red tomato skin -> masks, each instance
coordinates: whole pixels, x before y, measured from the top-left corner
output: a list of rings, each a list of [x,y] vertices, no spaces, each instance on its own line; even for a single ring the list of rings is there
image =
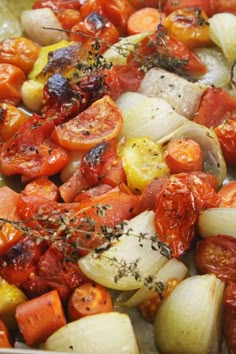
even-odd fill
[[[175,1],[171,0],[167,0],[167,1],[164,7],[164,12],[166,12],[168,14],[178,9],[184,8],[188,8],[199,7],[206,12],[208,16],[212,16],[215,12],[215,0],[181,0]]]
[[[225,208],[226,207],[236,208],[236,181],[232,181],[227,184],[226,184],[218,191],[218,195],[220,198],[219,207]]]
[[[194,119],[194,122],[201,124],[209,128],[215,128],[223,122],[229,119],[234,119],[236,116],[236,97],[231,96],[229,93],[221,88],[213,87],[207,88],[202,97],[198,111]]]
[[[236,309],[232,309],[228,307],[225,307],[223,317],[223,331],[225,340],[230,354],[235,354],[236,352]]]
[[[232,119],[229,119],[224,121],[214,129],[220,143],[222,150],[223,155],[228,166],[235,167],[236,165],[236,120]]]
[[[69,37],[71,41],[79,42],[83,44],[84,52],[92,51],[95,43],[95,38],[100,40],[100,47],[98,50],[99,54],[103,54],[107,48],[108,50],[109,45],[116,43],[119,39],[119,33],[116,27],[109,21],[104,17],[98,13],[92,12],[80,22],[74,25],[71,30]]]
[[[43,241],[39,244],[36,244],[35,240],[26,237],[11,248],[10,250],[0,257],[0,275],[7,281],[11,284],[21,287],[22,283],[30,279],[30,277],[34,274],[36,270],[36,266],[40,257],[46,249],[46,245]]]
[[[197,242],[195,253],[195,260],[198,271],[202,274],[214,273],[217,277],[223,281],[229,281],[236,282],[236,241],[233,237],[222,235],[216,235]]]
[[[178,257],[188,249],[195,235],[195,225],[200,211],[210,207],[215,207],[219,204],[219,199],[215,191],[207,180],[199,177],[197,173],[191,172],[193,173],[182,173],[170,176],[167,182],[164,183],[158,196],[156,201],[155,222],[156,231],[161,241],[167,242],[172,250],[172,254],[174,257]]]
[[[56,127],[55,128],[52,133],[52,138],[59,144],[70,150],[82,150],[87,151],[98,144],[98,143],[105,142],[117,137],[122,127],[123,118],[120,110],[113,100],[108,95],[104,95],[101,99],[96,101],[84,111],[77,116],[65,123]]]
[[[144,64],[145,57],[149,68],[156,66],[160,66],[160,63],[172,71],[177,70],[175,65],[170,68],[169,62],[173,62],[173,58],[182,61],[180,67],[181,72],[184,72],[189,75],[203,74],[207,71],[206,67],[196,55],[188,48],[184,44],[169,36],[168,37],[167,31],[164,27],[160,27],[160,33],[155,33],[143,39],[137,47],[135,53],[128,56],[128,62],[139,68]],[[155,63],[156,64],[152,64],[152,57]],[[154,58],[163,58],[158,60]]]
[[[3,174],[8,175],[20,174],[27,179],[31,179],[43,176],[53,175],[59,172],[69,161],[69,155],[65,149],[50,140],[50,134],[54,128],[54,124],[52,121],[48,121],[36,115],[33,115],[22,125],[17,134],[10,139],[10,140],[3,144],[0,155],[1,157],[0,166]]]
[[[118,157],[117,152],[117,144],[115,140],[110,141],[101,143],[97,145],[86,153],[82,158],[80,166],[80,170],[82,174],[90,186],[93,186],[99,183],[105,183],[110,184],[114,187],[125,181],[125,175],[121,161]]]
[[[224,295],[224,305],[232,308],[236,310],[236,283],[234,282],[229,281],[227,284]]]

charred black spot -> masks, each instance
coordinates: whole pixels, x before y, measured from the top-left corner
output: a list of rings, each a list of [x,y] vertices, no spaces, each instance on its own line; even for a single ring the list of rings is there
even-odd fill
[[[69,80],[64,77],[63,75],[59,74],[55,74],[49,78],[47,82],[46,87],[50,96],[56,98],[60,103],[67,102],[74,96],[74,92],[70,84]]]
[[[85,22],[86,22],[97,31],[105,27],[106,21],[104,17],[99,14],[95,12],[93,12],[87,16],[84,21]]]
[[[48,75],[49,74],[62,73],[67,69],[73,66],[78,60],[79,53],[81,48],[81,44],[80,43],[76,43],[70,45],[66,47],[60,48],[54,51],[48,53],[48,62],[47,64],[39,75],[39,77]]]
[[[3,123],[6,117],[7,111],[7,110],[1,107],[0,110],[0,124],[2,121]]]
[[[100,163],[103,155],[108,148],[109,144],[108,142],[104,142],[97,145],[88,152],[84,157],[84,162],[89,165],[94,166]]]

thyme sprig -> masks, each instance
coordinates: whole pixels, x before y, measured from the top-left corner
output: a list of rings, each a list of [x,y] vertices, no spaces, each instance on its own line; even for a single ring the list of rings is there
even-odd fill
[[[100,246],[95,248],[93,253],[94,257],[105,258],[118,270],[114,276],[114,281],[117,282],[124,277],[132,277],[138,281],[142,281],[145,286],[159,292],[163,291],[163,287],[160,283],[156,283],[151,275],[142,279],[142,273],[139,269],[140,258],[129,263],[125,260],[114,257],[110,258],[104,252],[110,249],[122,236],[135,237],[141,248],[146,240],[151,241],[151,249],[160,253],[169,259],[171,258],[171,251],[167,244],[163,243],[158,239],[156,234],[152,235],[145,233],[135,234],[132,228],[128,228],[126,220],[114,226],[99,225],[83,211],[83,213],[73,214],[68,211],[60,214],[56,211],[52,211],[50,216],[44,215],[42,209],[37,215],[24,221],[11,221],[5,218],[0,218],[0,227],[5,223],[9,223],[13,225],[15,229],[21,231],[23,235],[29,237],[38,244],[43,241],[45,241],[56,246],[59,241],[61,251],[65,262],[70,261],[77,262],[80,257],[78,249],[89,252],[93,249],[86,248],[86,240],[90,240],[94,236],[100,237]],[[105,216],[107,210],[112,207],[109,205],[102,205],[98,204],[95,206],[97,215],[101,217]],[[33,228],[26,225],[31,222],[36,222]]]

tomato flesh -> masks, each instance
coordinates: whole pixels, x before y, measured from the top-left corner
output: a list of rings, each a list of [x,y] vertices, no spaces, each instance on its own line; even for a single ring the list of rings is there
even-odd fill
[[[198,271],[202,274],[211,273],[215,274],[218,278],[224,281],[236,281],[236,242],[234,238],[229,236],[222,235],[218,235],[213,237],[209,237],[206,239],[199,241],[196,246],[195,258]]]

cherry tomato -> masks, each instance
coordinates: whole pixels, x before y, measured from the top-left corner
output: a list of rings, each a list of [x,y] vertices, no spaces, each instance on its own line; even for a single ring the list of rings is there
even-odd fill
[[[110,22],[111,22],[118,28],[120,35],[126,35],[127,33],[127,22],[130,15],[134,12],[134,8],[131,5],[129,0],[100,0],[102,9],[104,16],[108,18]]]
[[[165,5],[164,8],[164,12],[168,14],[169,14],[178,9],[189,8],[201,8],[208,16],[212,16],[215,12],[215,0],[181,0],[175,1],[171,0],[167,0]]]
[[[219,190],[218,195],[220,198],[220,200],[219,207],[223,207],[223,208],[227,207],[236,208],[236,181],[232,181],[225,185]]]
[[[209,33],[210,33],[209,26],[207,22],[208,17],[201,9],[197,8],[190,8],[188,9],[180,9],[176,10],[169,15],[164,20],[163,24],[168,30],[169,35],[174,38],[185,44],[189,48],[203,47],[207,46],[211,43]]]
[[[16,66],[9,63],[0,63],[0,102],[6,102],[15,105],[19,104],[21,99],[21,88],[25,80],[25,75],[23,71],[24,70],[22,70]]]
[[[36,266],[38,262],[40,257],[45,250],[45,244],[43,243],[38,244],[30,237],[26,237],[21,241],[15,244],[10,250],[0,257],[0,275],[8,282],[17,286],[21,286],[23,282],[27,281],[34,274],[36,270]]]
[[[83,284],[75,289],[69,299],[68,304],[68,316],[71,321],[74,321],[85,316],[92,315],[100,313],[111,312],[113,308],[111,297],[107,289],[101,285],[92,282],[88,282]]]
[[[223,155],[228,166],[236,166],[236,120],[234,119],[229,119],[225,121],[224,121],[220,124],[214,129],[220,143],[222,150]]]
[[[235,0],[213,0],[211,1],[215,1],[215,12],[218,13],[227,12],[232,13],[236,15],[236,7]]]
[[[51,141],[49,137],[54,127],[53,121],[48,122],[34,114],[19,130],[17,134],[4,144],[1,151],[1,169],[4,174],[7,175],[21,174],[24,178],[31,179],[42,176],[49,175],[53,175],[60,171],[69,161],[69,156],[66,150]]]
[[[73,9],[67,8],[69,9],[60,10],[58,11],[57,16],[57,17],[63,28],[63,29],[67,30],[71,30],[73,26],[74,26],[81,21],[81,15],[79,11],[75,9]]]
[[[151,35],[142,40],[137,47],[135,52],[129,55],[128,62],[130,62],[137,67],[141,68],[146,70],[157,66],[177,73],[181,72],[189,75],[202,74],[206,72],[206,67],[194,53],[181,42],[167,35],[167,30],[163,26],[159,26],[157,33]]]
[[[221,88],[211,87],[212,88],[207,88],[202,97],[198,111],[194,119],[195,122],[203,125],[209,128],[216,127],[224,121],[230,119],[234,119],[236,116],[236,97],[231,96],[228,92]]]
[[[137,91],[142,80],[144,75],[143,73],[132,65],[113,65],[110,71],[112,71],[114,74],[119,83],[119,86],[122,92],[129,91],[133,92]],[[105,82],[108,87],[107,90],[109,95],[109,91],[110,87],[112,87],[113,83],[112,80],[110,83],[110,79],[109,72],[107,77],[105,77]]]
[[[5,103],[0,103],[0,141],[3,142],[9,140],[26,121],[29,117],[29,116],[20,109],[11,104]]]
[[[76,263],[73,263],[70,259],[66,260],[66,255],[63,250],[63,246],[61,242],[56,242],[49,247],[46,251],[40,258],[37,265],[35,276],[26,283],[24,283],[24,288],[27,289],[27,294],[31,293],[31,296],[35,296],[46,291],[51,290],[58,290],[59,294],[63,301],[65,301],[74,288],[84,283],[87,279],[83,274]]]
[[[125,174],[122,166],[118,170],[117,165],[120,160],[118,157],[116,147],[116,143],[113,139],[113,141],[106,142],[98,144],[84,155],[81,161],[80,169],[85,179],[86,179],[90,186],[92,186],[102,182],[107,183],[110,181],[113,187],[120,184],[121,182],[125,182]],[[111,175],[111,170],[114,170],[114,178],[112,182]]]
[[[20,241],[23,237],[23,233],[12,225],[12,224],[6,222],[1,226],[0,233],[0,256],[4,254],[6,252],[14,245]]]
[[[115,26],[109,21],[104,17],[98,13],[92,12],[79,23],[72,27],[69,37],[71,41],[79,42],[83,44],[84,51],[85,53],[93,50],[93,48],[95,45],[95,39],[100,40],[99,45],[99,53],[102,54],[108,47],[110,45],[117,42],[119,39],[119,33]]]
[[[93,12],[98,14],[103,15],[102,9],[101,2],[100,0],[85,0],[80,9],[80,14],[81,12],[82,19],[86,18],[89,14],[93,13]]]
[[[69,80],[59,73],[56,73],[49,77],[44,87],[43,92],[43,105],[41,111],[42,117],[47,118],[51,121],[52,119],[56,125],[61,123],[75,116],[80,112],[87,107],[89,100],[89,95],[81,91],[78,86],[69,82]],[[60,65],[61,61],[61,56],[59,60],[52,61],[52,66],[50,70],[49,68],[49,73],[54,71],[56,65]],[[63,50],[60,52],[65,62],[65,56],[69,55],[73,55],[76,53],[69,51],[65,51]],[[77,50],[74,51],[78,54]]]
[[[191,172],[193,173],[182,173],[170,176],[167,182],[164,183],[157,197],[156,203],[155,220],[155,225],[157,234],[161,241],[167,242],[172,250],[173,257],[178,257],[189,248],[195,234],[195,225],[200,211],[210,207],[215,207],[218,203],[218,196],[208,181],[202,178],[197,173]]]
[[[79,10],[83,1],[77,0],[36,0],[33,5],[33,9],[48,7],[52,9],[53,11],[57,11],[59,9],[74,9]]]
[[[110,140],[116,137],[120,132],[122,125],[122,115],[118,108],[109,96],[104,96],[103,98],[95,102],[88,108],[76,117],[61,125],[58,125],[54,130],[52,134],[53,139],[62,146],[72,150],[87,150],[93,147],[98,143]]]
[[[227,346],[229,350],[229,352],[233,354],[236,353],[236,309],[232,309],[227,306],[224,311],[223,320],[223,329],[224,337],[226,341]]]
[[[207,238],[198,242],[196,248],[195,258],[198,271],[202,274],[211,273],[215,274],[218,278],[224,281],[236,281],[236,241],[233,237],[222,235],[218,235],[216,236]]]
[[[0,63],[9,63],[18,67],[27,74],[32,70],[34,63],[38,57],[40,50],[40,46],[35,43],[29,39],[22,37],[12,38],[6,39],[0,43]]]
[[[156,203],[157,198],[161,190],[161,189],[165,182],[167,182],[167,178],[154,178],[144,189],[137,204],[135,208],[135,214],[139,214],[144,211],[147,210],[151,210],[155,211]]]
[[[234,308],[236,311],[236,283],[234,282],[229,281],[227,284],[224,295],[224,305],[228,307]]]

